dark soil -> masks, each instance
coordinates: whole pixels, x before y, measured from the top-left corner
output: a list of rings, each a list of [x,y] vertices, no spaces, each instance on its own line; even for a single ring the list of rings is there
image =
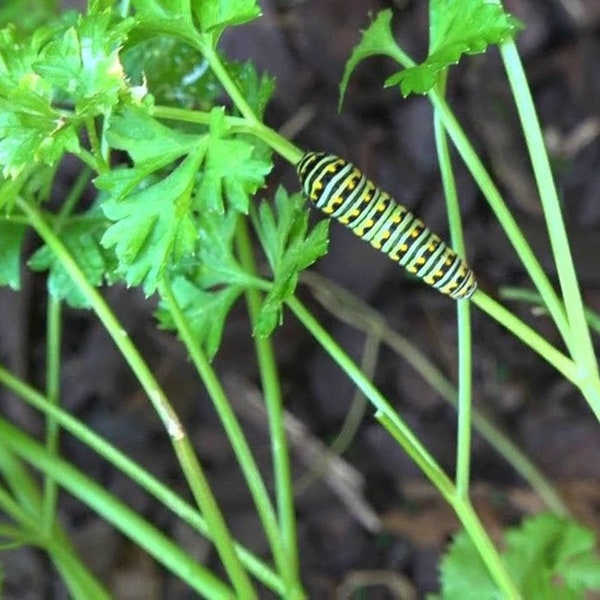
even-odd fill
[[[426,3],[331,0],[280,2],[262,0],[264,18],[229,33],[223,42],[230,57],[253,60],[278,80],[266,122],[286,132],[301,148],[326,150],[345,156],[447,238],[446,217],[434,148],[430,105],[426,98],[401,99],[395,90],[382,90],[382,82],[393,70],[388,60],[374,58],[361,65],[352,78],[341,115],[336,112],[339,80],[369,12],[396,5],[395,28],[405,50],[417,58],[426,51]],[[438,589],[437,564],[458,523],[446,504],[368,411],[341,460],[355,471],[342,493],[323,476],[299,488],[297,499],[298,532],[303,577],[310,599],[351,597],[352,586],[370,582],[365,599],[418,598]],[[504,3],[528,25],[518,40],[550,149],[586,304],[600,311],[600,68],[600,3],[594,0],[514,0]],[[579,393],[545,362],[480,312],[473,310],[475,402],[525,450],[550,480],[554,481],[579,519],[600,532],[600,429]],[[183,494],[188,493],[168,440],[149,403],[98,321],[84,311],[66,311],[61,398],[65,408]],[[253,552],[268,553],[247,491],[205,391],[174,335],[155,329],[153,303],[134,291],[112,288],[105,295],[171,398],[193,441],[235,536]],[[519,223],[551,276],[555,278],[546,232],[514,108],[496,51],[463,61],[451,74],[448,98],[499,182]],[[405,272],[334,223],[328,256],[315,265],[316,271],[358,295],[456,381],[456,303],[405,277]],[[316,437],[328,444],[337,434],[352,404],[355,389],[290,313],[274,338],[287,410],[304,424],[305,430],[293,447],[295,477],[303,482],[313,469],[304,451]],[[84,506],[65,494],[60,501],[61,519],[93,569],[119,599],[192,598],[190,592]],[[400,356],[382,348],[373,380],[450,474],[454,469],[456,413],[418,377]],[[26,272],[24,290],[18,294],[0,290],[0,354],[1,362],[40,387],[43,383],[45,343],[45,281]],[[525,273],[487,206],[457,158],[460,195],[469,261],[485,291],[497,297],[501,285],[530,286]],[[270,481],[270,449],[265,419],[255,398],[260,389],[253,344],[242,304],[233,313],[214,365],[231,393],[259,463]],[[543,508],[541,502],[498,454],[476,435],[473,447],[474,503],[497,540],[502,529]],[[65,434],[62,439],[62,454],[200,559],[218,568],[214,551],[102,460]],[[53,568],[37,552],[27,549],[1,555],[7,599],[65,598]],[[342,322],[318,303],[309,288],[302,285],[298,292],[349,354],[361,361],[366,336]],[[1,412],[29,431],[40,433],[40,416],[0,389]],[[510,307],[554,344],[561,344],[549,320],[515,304]],[[269,183],[298,189],[293,168],[280,160]],[[63,186],[68,186],[77,165],[65,165]]]

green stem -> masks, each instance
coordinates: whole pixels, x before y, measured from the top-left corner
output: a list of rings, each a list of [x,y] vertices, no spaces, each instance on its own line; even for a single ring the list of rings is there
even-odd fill
[[[471,504],[468,502],[451,502],[456,513],[468,535],[478,550],[479,554],[486,565],[490,573],[506,599],[513,600],[520,600],[522,596],[508,574],[501,560],[497,550],[488,535]]]
[[[232,537],[205,475],[199,463],[196,458],[188,436],[184,436],[175,447],[178,459],[186,476],[194,482],[192,489],[196,502],[201,509],[224,567],[236,591],[239,598],[246,598],[251,600],[257,597],[254,587],[241,563],[235,550]]]
[[[520,597],[508,575],[496,550],[487,536],[476,515],[470,508],[469,504],[457,494],[453,484],[434,459],[380,393],[310,313],[295,297],[287,301],[287,305],[312,335],[377,409],[376,417],[379,421],[399,443],[422,471],[452,506],[469,534],[473,536],[473,540],[496,583],[509,599],[516,599]]]
[[[212,511],[213,505],[207,501],[205,507],[206,491],[203,483],[198,479],[201,468],[187,440],[187,435],[177,415],[154,376],[123,328],[100,294],[89,282],[69,252],[54,232],[43,219],[36,207],[19,198],[16,203],[30,219],[32,226],[56,256],[79,290],[86,299],[114,341],[149,397],[170,438],[189,486],[195,498],[203,509],[207,508]],[[215,545],[224,560],[224,564],[236,588],[249,591],[252,587],[246,574],[232,548],[232,541],[221,521],[220,515],[214,513],[209,516],[217,530],[214,536]],[[209,515],[205,515],[208,523]]]
[[[42,504],[42,498],[38,485],[16,453],[9,449],[9,441],[3,437],[0,443],[0,466],[4,480],[8,483],[13,493],[12,497],[0,487],[0,512],[17,522],[19,527],[9,527],[2,532],[5,537],[14,539],[14,543],[20,545],[26,544],[34,545],[47,551],[59,571],[65,575],[64,580],[72,595],[77,591],[85,590],[86,594],[73,595],[79,598],[108,598],[108,594],[87,570],[73,550],[72,545],[64,532],[56,522],[47,532],[44,528],[44,523],[39,521]],[[45,481],[51,480],[53,474],[49,472],[45,472]]]
[[[88,184],[92,175],[90,167],[84,166],[78,175],[69,192],[61,206],[59,212],[55,217],[53,224],[54,231],[59,231],[63,226],[67,218],[71,217],[76,206],[80,200],[85,188]]]
[[[47,305],[46,368],[46,393],[49,400],[53,405],[58,405],[60,401],[61,330],[61,300],[48,293]],[[58,234],[78,203],[91,176],[91,170],[85,166],[79,174],[68,194],[53,224],[54,231]],[[47,478],[45,484],[42,517],[43,528],[47,533],[52,529],[55,517],[58,491],[53,478]],[[46,447],[51,454],[58,455],[59,433],[59,424],[51,417],[47,417],[46,428]]]
[[[473,297],[473,302],[481,309],[530,347],[577,387],[581,386],[578,369],[575,363],[559,351],[536,332],[521,321],[512,313],[490,297],[478,290]]]
[[[211,69],[220,82],[231,99],[244,118],[250,123],[259,123],[259,120],[241,92],[227,71],[215,49],[209,44],[203,44],[199,49],[209,64]]]
[[[458,403],[458,394],[456,388],[430,360],[406,338],[393,330],[381,315],[350,292],[313,272],[302,273],[302,281],[308,284],[319,301],[332,315],[353,327],[365,332],[368,336],[378,339],[409,364],[436,391],[449,403],[456,408]],[[472,415],[473,425],[482,436],[531,486],[551,509],[558,514],[568,514],[568,510],[556,492],[540,471],[520,449],[498,428],[474,408]]]
[[[434,459],[382,395],[364,375],[356,365],[296,297],[287,300],[287,305],[304,326],[340,367],[376,408],[378,412],[386,416],[394,426],[395,430],[404,439],[403,446],[409,455],[437,487],[443,488],[445,493],[449,493],[449,489],[453,488],[446,475]]]
[[[564,306],[555,291],[517,223],[501,196],[499,191],[444,99],[439,97],[435,92],[431,92],[429,96],[451,139],[498,219],[533,282],[539,291],[566,345],[573,356],[573,342]]]
[[[519,600],[521,597],[505,568],[498,552],[488,536],[477,515],[468,500],[459,495],[449,479],[443,480],[431,480],[453,509],[478,551],[491,576],[503,593],[505,598],[513,600]],[[389,415],[378,413],[376,417],[384,428],[406,449],[404,445],[406,441],[393,422],[389,419]]]
[[[304,596],[299,580],[299,568],[293,486],[290,468],[289,454],[285,432],[282,398],[275,358],[270,338],[254,335],[254,340],[268,418],[271,443],[271,451],[274,469],[277,503],[280,525],[286,553],[285,569],[282,573],[285,581],[289,585],[288,592],[290,598],[300,598]],[[245,220],[240,220],[238,224],[237,237],[238,252],[241,264],[245,271],[252,274],[257,273],[248,230]],[[262,304],[260,292],[253,288],[248,288],[245,295],[252,325],[255,327],[259,320]]]
[[[99,139],[96,128],[96,124],[93,118],[89,117],[85,121],[92,154],[95,159],[95,167],[96,165],[99,174],[105,173],[109,170],[108,166],[103,155]]]
[[[243,117],[225,116],[225,122],[229,125],[231,133],[243,133],[252,135],[263,141],[292,164],[298,163],[304,153],[286,138],[257,120],[249,120]],[[158,118],[206,125],[210,124],[210,113],[166,106],[158,105],[151,108],[151,114]]]
[[[86,299],[103,324],[145,390],[164,426],[172,439],[179,439],[184,435],[183,427],[165,395],[151,371],[103,298],[95,288],[90,284],[72,256],[52,229],[46,222],[37,208],[22,199],[18,199],[17,204],[30,220],[32,226],[48,246],[52,250],[79,290]]]
[[[246,439],[217,376],[194,336],[189,324],[170,287],[166,281],[161,284],[160,293],[167,304],[179,334],[186,347],[195,366],[209,394],[229,439],[256,506],[268,541],[276,563],[281,573],[285,572],[287,559],[285,547],[281,539],[276,516],[269,498],[269,494],[247,443]]]
[[[472,397],[472,369],[471,314],[469,302],[457,302],[458,347],[458,427],[456,461],[456,483],[458,495],[466,501],[469,495],[471,443]],[[465,249],[460,210],[457,191],[447,139],[441,119],[435,110],[434,117],[434,130],[438,158],[444,190],[453,246],[460,256],[465,257]],[[440,96],[444,93],[446,77],[444,76],[437,86]]]
[[[20,397],[29,405],[56,421],[65,430],[135,482],[186,523],[211,540],[211,534],[205,521],[194,507],[184,501],[169,488],[91,430],[59,407],[50,404],[46,398],[0,365],[0,383]],[[238,544],[236,550],[245,566],[261,581],[276,592],[283,595],[283,587],[279,578],[268,568],[247,550]],[[0,470],[8,462],[1,452],[2,447],[0,444]],[[24,485],[20,484],[17,490],[22,490]]]
[[[41,445],[10,423],[0,417],[0,438],[17,455],[43,473],[53,473],[59,485],[121,531],[168,569],[205,597],[217,600],[232,597],[232,591],[206,567],[198,564],[185,552],[152,525],[144,520],[124,503],[115,498],[100,485],[84,475],[68,462],[47,453]]]
[[[514,41],[509,40],[499,46],[520,118],[544,212],[551,246],[565,303],[572,339],[572,355],[582,372],[581,377],[598,376],[598,368],[590,333],[586,322],[583,303],[556,188],[535,106],[524,70]],[[594,410],[598,415],[600,411],[600,397]]]
[[[58,405],[60,398],[61,320],[61,300],[49,294],[47,301],[47,325],[46,348],[47,363],[46,368],[46,393],[49,400],[53,405]],[[50,477],[45,480],[42,516],[42,528],[47,535],[53,529],[55,519],[58,492],[55,480]],[[58,455],[59,435],[59,423],[51,417],[46,418],[46,447],[48,452],[54,455]]]

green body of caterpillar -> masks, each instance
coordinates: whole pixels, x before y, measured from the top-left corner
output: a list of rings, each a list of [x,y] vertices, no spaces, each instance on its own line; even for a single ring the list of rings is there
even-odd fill
[[[478,286],[474,274],[463,260],[419,219],[392,199],[390,195],[380,190],[353,165],[336,156],[324,153],[307,152],[297,165],[297,172],[305,194],[324,213],[350,228],[354,233],[428,284],[455,299],[466,299],[471,297]]]

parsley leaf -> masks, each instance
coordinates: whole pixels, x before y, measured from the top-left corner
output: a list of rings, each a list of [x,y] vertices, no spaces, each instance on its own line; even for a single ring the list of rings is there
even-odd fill
[[[204,146],[200,147],[189,155],[166,177],[121,199],[118,194],[121,181],[112,179],[112,173],[105,176],[101,182],[103,188],[109,190],[114,182],[116,194],[110,196],[102,202],[102,210],[114,224],[108,228],[102,238],[102,245],[107,248],[114,247],[119,263],[116,274],[124,279],[128,285],[142,284],[147,296],[155,291],[158,279],[168,265],[193,252],[197,238],[196,227],[191,214],[192,191],[195,177],[204,153]]]
[[[441,578],[441,597],[445,600],[477,600],[481,599],[490,600],[502,600],[503,596],[497,588],[490,576],[487,569],[474,545],[465,532],[460,532],[454,539],[440,566]]]
[[[193,9],[200,23],[201,29],[204,32],[217,31],[217,38],[227,26],[228,27],[245,23],[255,19],[260,16],[261,12],[255,0],[229,0],[224,2],[223,0],[205,0],[201,2],[194,3]]]
[[[328,240],[328,220],[322,221],[308,234],[308,214],[304,199],[301,194],[288,195],[284,188],[278,188],[275,198],[275,212],[265,201],[261,204],[258,214],[254,219],[256,231],[274,276],[272,286],[264,301],[259,319],[255,329],[255,334],[263,336],[269,335],[281,321],[281,308],[283,303],[292,296],[297,285],[299,273],[313,263],[327,252]]]
[[[368,28],[362,31],[362,36],[360,41],[354,48],[352,54],[346,64],[342,78],[339,87],[339,100],[338,109],[340,111],[350,76],[359,63],[372,56],[381,55],[386,55],[396,59],[398,58],[398,47],[394,38],[391,28],[392,13],[391,9],[386,9],[379,12]]]
[[[222,136],[229,130],[224,121],[224,113],[222,109],[214,109],[211,113],[210,138],[203,174],[197,192],[196,208],[201,211],[206,210],[223,214],[225,205],[223,197],[227,197],[229,204],[239,212],[247,213],[250,198],[264,182],[265,177],[270,171],[272,167],[268,161],[253,157],[254,145],[242,138],[226,139]]]
[[[388,78],[385,83],[386,87],[400,85],[401,92],[405,97],[411,93],[426,93],[434,86],[441,71],[458,62],[463,54],[475,54],[484,52],[490,44],[498,44],[507,38],[514,35],[522,26],[518,20],[505,12],[500,4],[483,0],[430,0],[430,54],[421,64],[402,69]],[[411,61],[396,44],[391,27],[392,11],[388,9],[379,12],[369,27],[362,33],[362,37],[352,54],[346,65],[340,85],[340,108],[350,76],[359,63],[370,56],[381,55],[388,56],[405,65]]]
[[[249,287],[259,285],[260,281],[247,274],[236,260],[233,249],[234,236],[239,213],[232,210],[224,215],[206,212],[201,215],[200,222],[198,246],[199,259],[181,262],[173,268],[172,290],[197,340],[204,348],[209,357],[213,357],[220,346],[224,324],[234,303],[241,293]],[[166,304],[161,301],[156,315],[163,327],[174,330],[174,323]]]
[[[15,178],[34,160],[53,165],[61,158],[65,150],[76,151],[79,147],[77,133],[62,114],[51,105],[52,93],[51,85],[42,79],[33,71],[32,66],[37,57],[35,51],[27,44],[17,39],[12,29],[5,29],[0,32],[0,163],[4,177]]]
[[[426,93],[434,86],[440,73],[449,66],[458,63],[463,54],[482,54],[490,44],[498,44],[508,37],[514,35],[521,26],[519,21],[507,13],[499,3],[493,3],[483,0],[431,0],[430,9],[430,52],[428,57],[419,65],[399,71],[386,80],[385,86],[400,85],[402,94],[406,96],[411,93]]]
[[[503,556],[509,574],[524,598],[534,598],[542,600],[558,600],[583,597],[585,592],[600,590],[600,559],[595,552],[596,544],[595,536],[591,531],[568,519],[552,514],[542,514],[525,520],[520,527],[509,529],[505,536],[508,549]],[[459,600],[470,598],[500,600],[503,596],[492,581],[484,564],[470,539],[464,532],[456,536],[441,565],[442,597],[446,600]]]
[[[8,285],[11,289],[18,290],[20,287],[20,258],[22,241],[25,230],[25,225],[11,222],[7,220],[0,220],[0,286]]]
[[[72,217],[61,227],[60,236],[62,242],[76,260],[91,285],[98,286],[102,284],[104,277],[112,268],[112,257],[100,246],[100,239],[104,230],[105,220],[97,208],[93,208],[85,214]],[[28,266],[35,271],[49,270],[48,289],[53,296],[64,300],[71,306],[75,308],[88,308],[89,304],[52,250],[45,245],[34,253],[28,262]]]
[[[594,552],[596,545],[595,537],[592,532],[572,521],[550,514],[545,514],[525,520],[521,527],[507,532],[506,537],[508,547],[507,563],[516,580],[520,585],[524,597],[546,597],[558,600],[576,594],[580,597],[585,591],[600,590],[600,560]],[[541,590],[546,592],[546,596],[538,596]]]
[[[98,14],[80,16],[75,26],[69,28],[46,45],[40,54],[40,58],[34,65],[34,70],[53,86],[62,92],[68,100],[74,103],[78,117],[91,116],[105,112],[118,103],[121,92],[126,91],[128,87],[119,58],[119,52],[128,32],[134,24],[133,18],[118,22],[113,20],[112,12],[108,10]]]
[[[219,290],[211,291],[206,291],[198,284],[180,275],[172,283],[172,291],[189,325],[198,344],[202,346],[210,360],[214,357],[220,345],[225,321],[233,305],[245,288],[240,285],[231,285]],[[174,321],[162,300],[155,314],[163,328],[170,329],[175,329]]]
[[[198,147],[200,139],[198,135],[186,134],[165,126],[149,115],[145,109],[129,106],[121,113],[112,117],[106,138],[111,147],[127,151],[137,166],[150,166],[152,170],[157,170]]]

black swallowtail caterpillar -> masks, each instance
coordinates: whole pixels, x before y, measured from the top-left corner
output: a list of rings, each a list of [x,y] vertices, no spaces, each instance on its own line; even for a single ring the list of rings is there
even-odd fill
[[[474,274],[461,257],[403,206],[395,202],[389,194],[380,190],[352,164],[337,156],[325,153],[307,152],[297,165],[297,172],[305,194],[324,213],[350,228],[353,232],[428,284],[455,299],[466,299],[471,297],[478,287]]]

